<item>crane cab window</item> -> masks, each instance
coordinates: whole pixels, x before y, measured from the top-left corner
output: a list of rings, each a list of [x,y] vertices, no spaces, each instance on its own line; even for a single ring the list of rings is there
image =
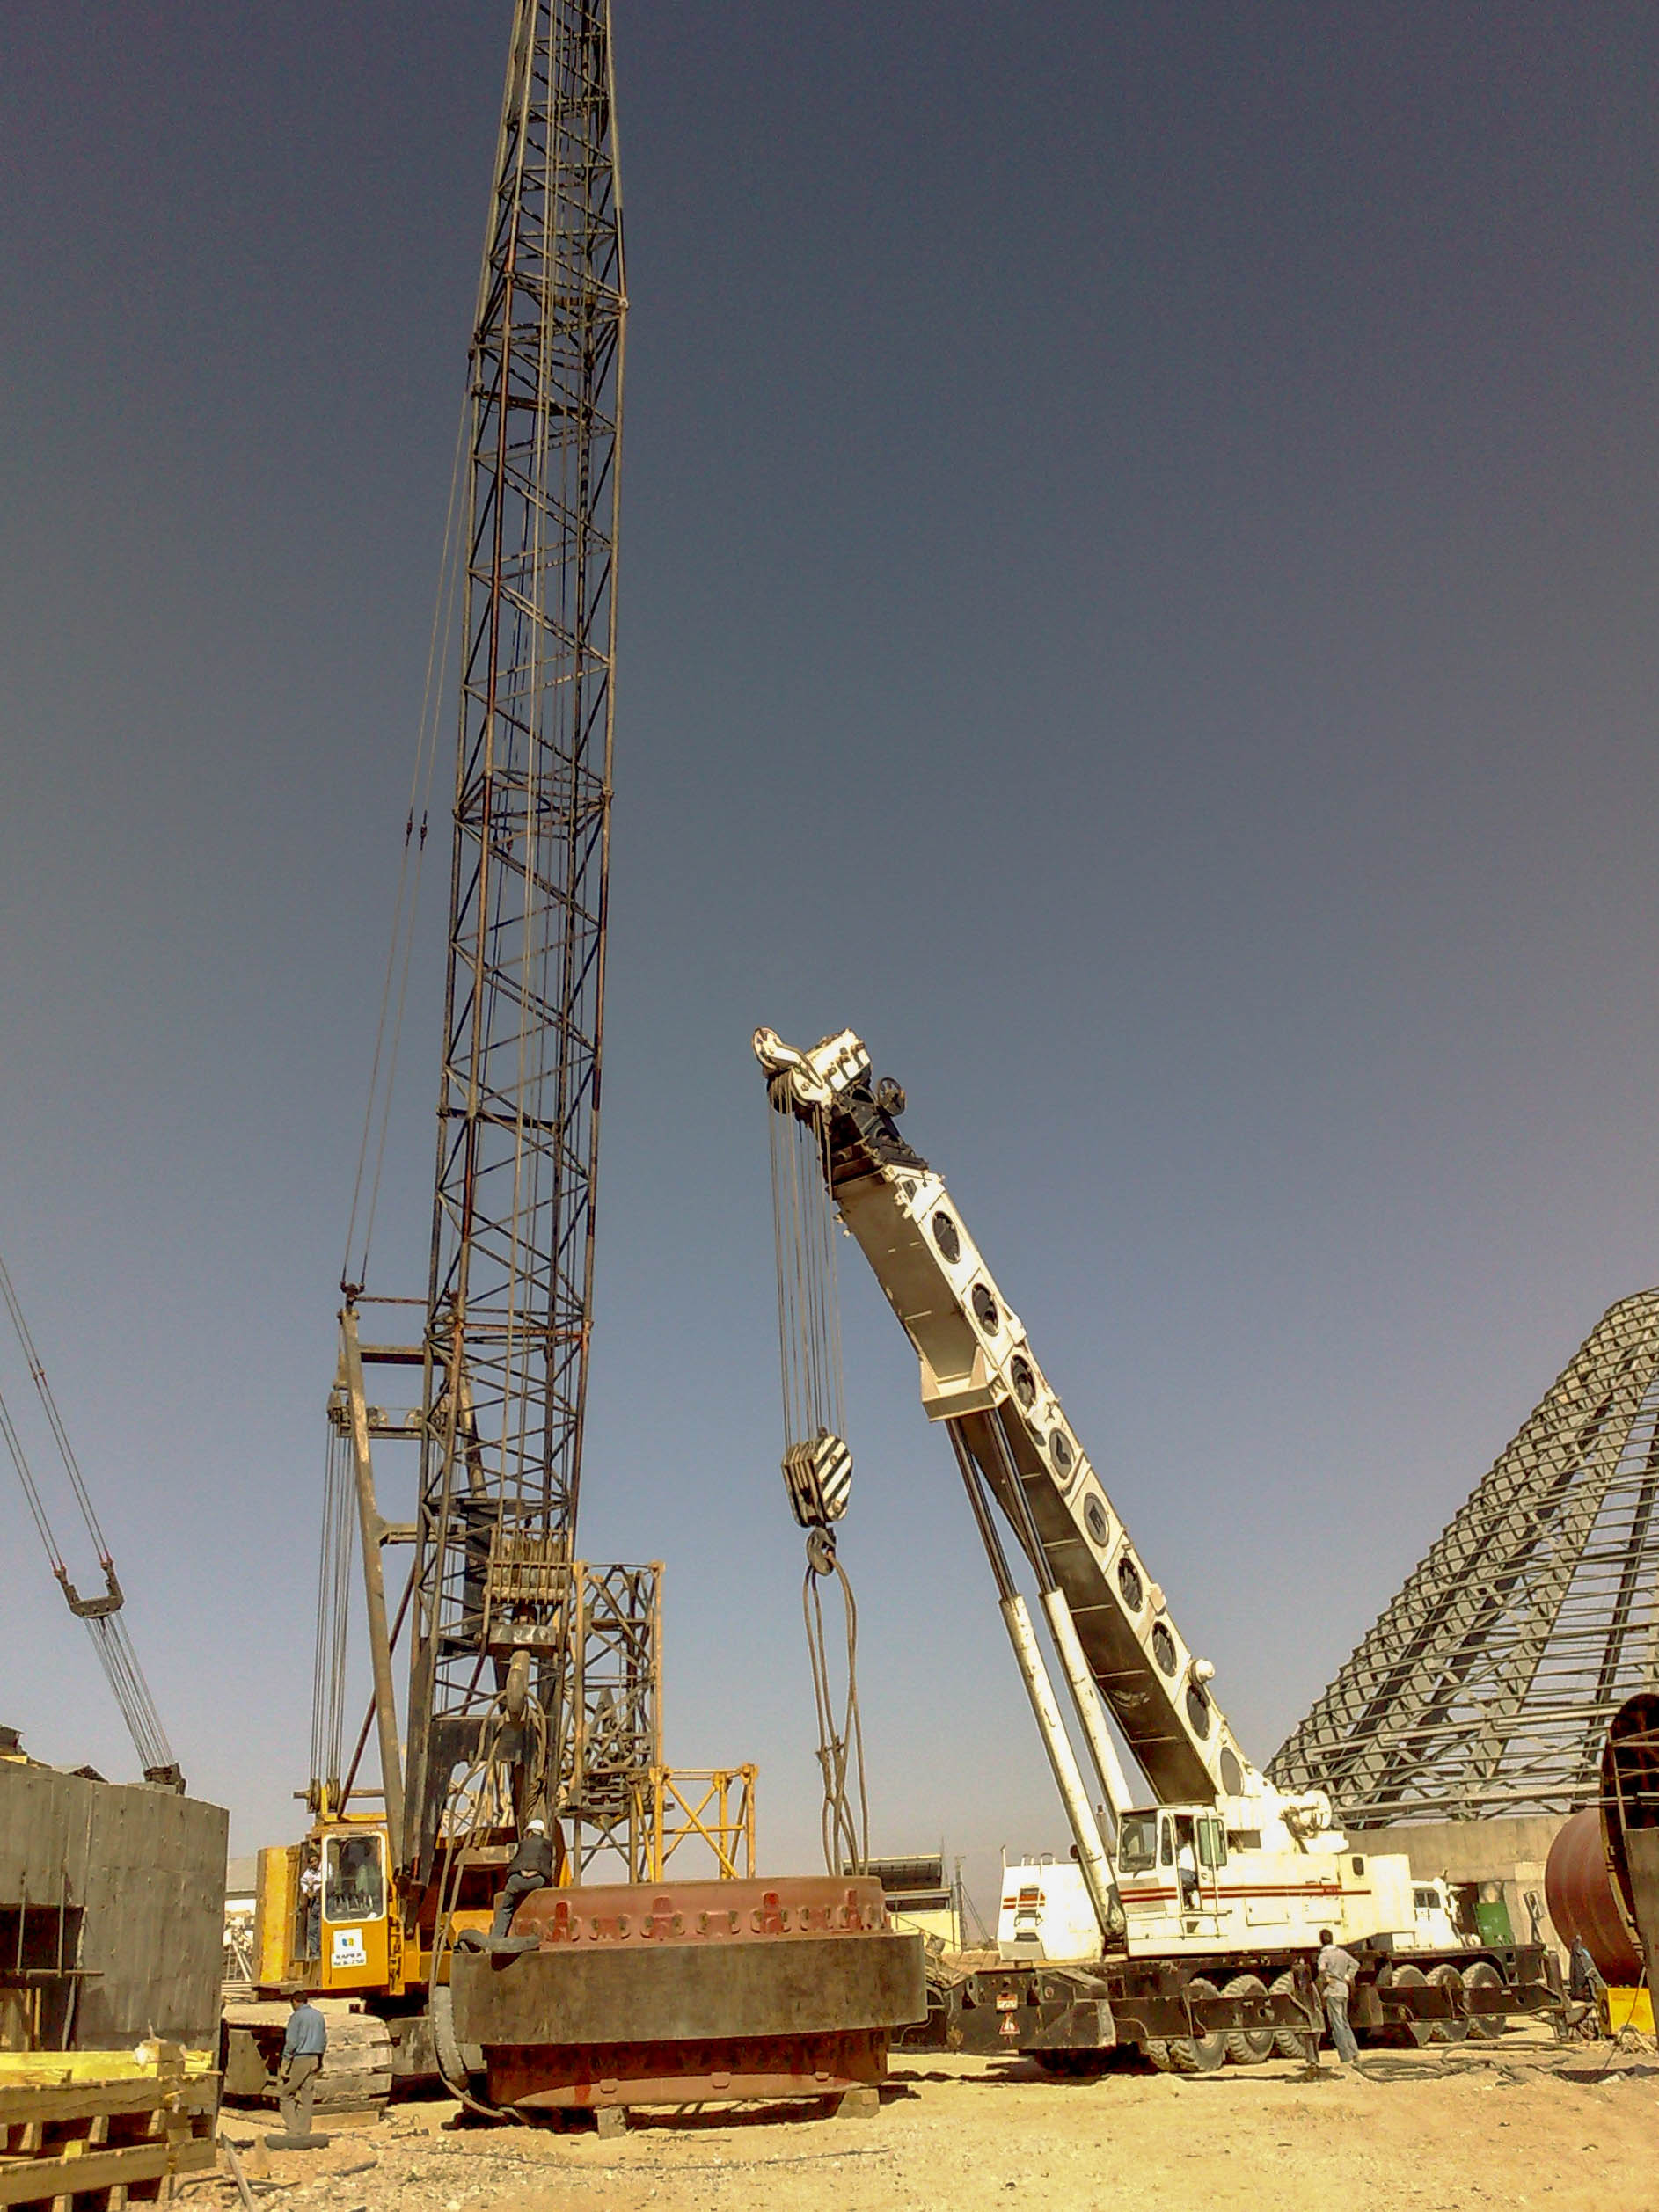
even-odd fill
[[[1123,1818],[1120,1829],[1118,1849],[1119,1871],[1126,1874],[1144,1873],[1155,1868],[1158,1857],[1158,1816],[1154,1814],[1129,1814]]]
[[[1159,1821],[1160,1846],[1159,1858],[1161,1865],[1166,1867],[1174,1865],[1175,1857],[1172,1824],[1169,1818],[1166,1816]]]
[[[378,1836],[330,1836],[326,1845],[325,1893],[325,1916],[331,1924],[369,1921],[383,1916],[385,1911],[385,1888]]]
[[[1211,1817],[1201,1817],[1196,1823],[1197,1858],[1200,1865],[1206,1869],[1217,1869],[1225,1866],[1228,1856],[1226,1836],[1220,1821]]]

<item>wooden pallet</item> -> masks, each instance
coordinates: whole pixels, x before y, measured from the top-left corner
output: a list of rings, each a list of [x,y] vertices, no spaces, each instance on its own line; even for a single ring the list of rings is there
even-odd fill
[[[187,2062],[179,2047],[163,2045],[155,2062],[135,2062],[119,2054],[34,2055],[0,2065],[0,2207],[55,2204],[63,2212],[81,2212],[161,2201],[172,2178],[216,2167],[216,2074]]]

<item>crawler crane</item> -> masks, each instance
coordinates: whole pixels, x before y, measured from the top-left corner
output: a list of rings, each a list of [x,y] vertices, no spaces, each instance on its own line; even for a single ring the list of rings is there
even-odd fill
[[[763,1027],[753,1040],[774,1108],[810,1127],[832,1200],[918,1356],[924,1412],[946,1429],[997,1586],[1000,1609],[1071,1828],[1076,1867],[1011,1868],[1012,1960],[953,1991],[953,2005],[995,2016],[998,2038],[1061,2070],[1117,2044],[1138,2043],[1158,2065],[1188,2072],[1298,2049],[1318,2026],[1308,1971],[1324,1926],[1364,1960],[1352,2012],[1356,2027],[1429,2040],[1495,2033],[1506,2013],[1546,2009],[1559,2000],[1539,1949],[1424,1945],[1407,1858],[1351,1850],[1324,1793],[1283,1794],[1249,1761],[1217,1697],[1211,1666],[1188,1646],[941,1179],[898,1130],[904,1093],[890,1078],[874,1082],[866,1047],[848,1030],[799,1052]],[[1033,1574],[1093,1783],[1086,1781],[998,1528],[998,1516]],[[1047,1957],[1041,1921],[1070,1883],[1086,1899],[1087,1957]],[[1119,1757],[1108,1716],[1151,1787],[1137,1799]]]
[[[322,2088],[331,2102],[384,2095],[393,2076],[465,2080],[464,2055],[449,2029],[450,1947],[481,1932],[523,1824],[542,1813],[580,1871],[584,1827],[644,1876],[661,1827],[657,1567],[588,1567],[574,1556],[591,1332],[610,821],[625,283],[608,0],[515,0],[468,369],[459,537],[445,552],[459,619],[460,689],[429,1282],[425,1298],[368,1298],[368,1233],[347,1251],[329,1441],[307,1835],[260,1853],[253,2002],[227,2013],[224,2075],[231,2093],[260,2094],[281,2043],[286,1988],[340,1999]],[[373,1693],[354,1755],[342,1728],[352,1553],[356,1556]],[[415,1458],[396,1520],[384,1514],[385,1446]],[[387,1600],[387,1549],[410,1559],[400,1602]]]

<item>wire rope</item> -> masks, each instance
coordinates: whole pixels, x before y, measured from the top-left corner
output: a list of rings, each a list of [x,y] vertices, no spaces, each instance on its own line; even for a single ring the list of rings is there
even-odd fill
[[[822,1106],[804,1110],[793,1101],[786,1077],[770,1086],[770,1136],[786,1480],[794,1516],[807,1529],[802,1605],[811,1675],[822,1798],[821,1832],[826,1870],[832,1875],[862,1872],[869,1858],[867,1794],[857,1678],[857,1607],[830,1524],[845,1509],[851,1464],[844,1442],[844,1390],[837,1284],[828,1116]],[[834,1580],[842,1600],[845,1694],[837,1691],[822,1586]]]
[[[463,544],[456,522],[470,405],[464,402],[457,424],[442,551],[405,826],[370,1071],[341,1269],[342,1288],[353,1279],[352,1257],[366,1173],[370,1177],[362,1245],[354,1279],[359,1287],[365,1281],[383,1172],[428,832],[431,792],[435,766],[439,719],[455,625]],[[388,1015],[391,1017],[391,1046],[387,1052]],[[387,1065],[384,1085],[381,1077],[383,1058]]]
[[[106,1595],[99,1599],[82,1599],[75,1586],[9,1405],[0,1395],[0,1431],[55,1578],[72,1612],[85,1623],[101,1668],[147,1776],[177,1775],[172,1750],[126,1624],[121,1617],[124,1598],[108,1545],[9,1272],[0,1259],[0,1289],[51,1435],[105,1579]]]
[[[850,1581],[837,1558],[831,1532],[815,1529],[809,1534],[802,1601],[813,1683],[818,1741],[817,1751],[823,1791],[821,1830],[826,1870],[832,1875],[862,1873],[869,1860],[868,1814],[860,1712],[857,1688],[857,1607]],[[831,1575],[838,1585],[844,1607],[845,1694],[838,1717],[822,1597],[822,1582]]]

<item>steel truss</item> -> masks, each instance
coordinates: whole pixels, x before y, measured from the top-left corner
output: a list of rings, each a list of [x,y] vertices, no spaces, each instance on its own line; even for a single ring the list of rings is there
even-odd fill
[[[596,1564],[548,1556],[548,1540],[523,1533],[474,1549],[482,1660],[509,1658],[521,1647],[554,1662],[568,1690],[554,1795],[579,1875],[609,1850],[620,1857],[629,1880],[650,1880],[673,1844],[673,1809],[665,1848],[663,1785],[674,1773],[661,1765],[661,1565]],[[330,1456],[322,1558],[325,1584],[310,1798],[313,1810],[337,1818],[355,1795],[384,1794],[389,1829],[396,1836],[403,1826],[392,1666],[413,1590],[406,1587],[394,1613],[388,1603],[384,1552],[415,1540],[415,1525],[387,1521],[380,1512],[375,1446],[420,1441],[421,1410],[370,1401],[369,1377],[379,1391],[424,1363],[424,1347],[362,1341],[357,1303],[340,1315],[340,1358],[329,1405]],[[374,1693],[349,1761],[344,1757],[347,1590],[353,1551],[359,1553]],[[358,1774],[371,1728],[377,1727],[383,1792],[359,1784]],[[752,1770],[740,1770],[749,1778],[744,1802],[752,1855]],[[371,1310],[398,1302],[362,1299]],[[682,1805],[670,1785],[669,1807]],[[719,1837],[705,1837],[720,1858]]]
[[[591,1312],[612,736],[616,564],[625,293],[606,0],[518,0],[470,369],[471,413],[464,630],[437,1172],[425,1349],[425,1397],[416,1541],[405,1863],[428,1870],[451,1776],[471,1755],[508,1646],[529,1646],[566,1778],[573,1736],[566,1588],[557,1573],[524,1597],[530,1566],[568,1567],[574,1555]],[[522,1601],[504,1610],[500,1577],[517,1574]]]
[[[643,1880],[651,1847],[639,1818],[640,1785],[661,1763],[661,1562],[644,1566],[575,1564],[572,1570],[571,1616],[575,1624],[571,1707],[574,1725],[564,1797],[577,1880],[606,1848],[618,1852],[628,1866],[627,1880]]]
[[[1348,1824],[1369,1827],[1402,1820],[1565,1813],[1597,1801],[1601,1748],[1611,1717],[1631,1693],[1659,1683],[1659,1289],[1614,1304],[1301,1724],[1278,1750],[1268,1771],[1281,1788],[1325,1788]]]

